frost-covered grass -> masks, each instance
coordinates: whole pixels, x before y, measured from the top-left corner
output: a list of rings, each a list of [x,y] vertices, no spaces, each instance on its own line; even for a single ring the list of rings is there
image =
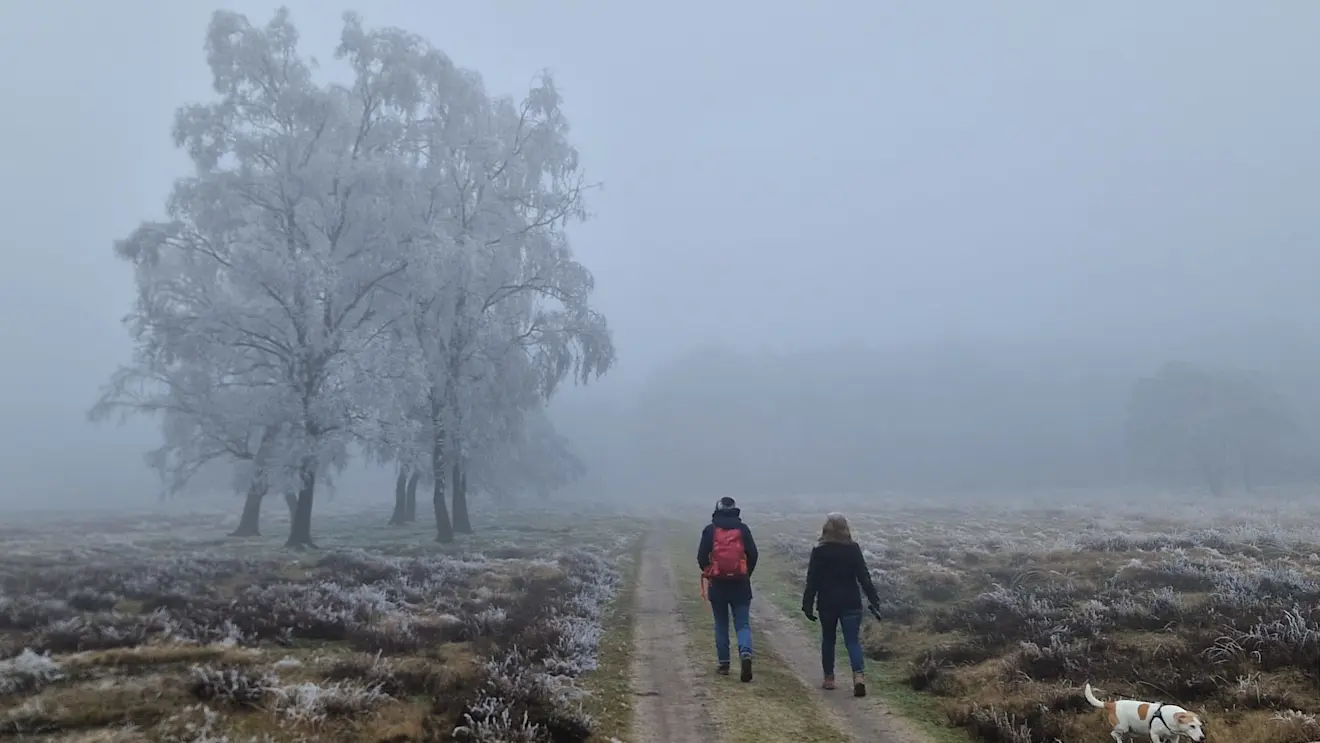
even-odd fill
[[[84,518],[29,514],[0,528],[0,735],[60,734],[91,740],[148,740],[186,743],[263,741],[587,740],[595,725],[583,708],[587,677],[597,666],[602,616],[612,602],[639,532],[625,520],[558,512],[489,514],[475,534],[443,549],[432,542],[426,525],[384,527],[388,513],[330,509],[316,522],[321,550],[298,553],[282,549],[282,524],[274,518],[264,539],[226,539],[233,518],[222,514],[98,514]]]
[[[976,740],[1106,743],[1109,731],[1081,697],[1080,686],[1088,680],[1106,696],[1173,702],[1204,712],[1212,735],[1246,743],[1310,743],[1320,734],[1320,560],[1320,499],[1261,495],[1254,502],[1229,504],[1155,495],[1132,498],[1107,494],[1080,500],[1063,496],[1010,502],[990,499],[942,505],[899,498],[820,501],[818,514],[785,505],[749,518],[777,557],[778,578],[800,590],[807,558],[827,510],[845,511],[864,550],[882,600],[883,623],[867,622],[865,645],[874,663],[926,697]]]

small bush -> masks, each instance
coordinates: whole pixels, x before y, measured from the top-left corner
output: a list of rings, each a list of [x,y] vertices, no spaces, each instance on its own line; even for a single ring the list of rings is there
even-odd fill
[[[33,692],[49,684],[62,678],[64,674],[60,666],[47,655],[34,653],[31,649],[26,649],[18,656],[8,660],[0,661],[0,697]]]
[[[247,668],[229,667],[198,666],[192,666],[188,690],[191,695],[202,701],[220,701],[235,707],[259,708],[267,697],[278,687],[279,681],[272,673],[252,673]]]

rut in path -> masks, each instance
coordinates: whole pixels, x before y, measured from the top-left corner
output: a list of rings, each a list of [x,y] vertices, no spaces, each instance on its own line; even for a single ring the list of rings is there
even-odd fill
[[[688,626],[679,609],[673,573],[660,530],[654,530],[645,537],[636,590],[636,616],[633,638],[633,688],[637,698],[634,711],[633,731],[628,743],[700,743],[719,739],[710,711],[704,680],[693,668],[688,655]]]
[[[892,711],[874,695],[859,699],[852,696],[851,674],[845,661],[836,670],[841,682],[837,690],[825,691],[820,689],[821,671],[818,636],[807,632],[766,598],[753,600],[753,631],[761,634],[807,688],[807,692],[820,699],[838,728],[860,742],[873,743],[924,743],[930,739]]]

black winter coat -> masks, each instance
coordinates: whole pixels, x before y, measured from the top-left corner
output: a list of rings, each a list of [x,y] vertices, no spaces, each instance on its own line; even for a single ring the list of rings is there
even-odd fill
[[[873,583],[860,546],[854,542],[843,543],[825,542],[814,547],[810,557],[806,585],[802,601],[803,611],[811,613],[814,607],[820,615],[834,615],[862,609],[861,594],[863,590],[872,606],[879,603],[879,598]]]
[[[714,545],[714,528],[738,529],[742,530],[742,539],[747,559],[748,577],[744,579],[734,579],[714,580],[709,583],[707,590],[708,599],[713,602],[725,602],[733,604],[749,603],[753,597],[750,578],[756,567],[758,556],[757,548],[750,529],[740,519],[740,508],[735,508],[715,511],[712,515],[712,522],[705,527],[701,536],[697,553],[697,562],[703,573],[711,563],[711,557]]]

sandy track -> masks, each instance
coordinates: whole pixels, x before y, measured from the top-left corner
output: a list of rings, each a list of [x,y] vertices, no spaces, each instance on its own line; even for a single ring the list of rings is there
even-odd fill
[[[818,636],[805,631],[795,618],[787,616],[768,600],[757,599],[753,601],[753,629],[761,633],[784,661],[807,687],[810,693],[822,701],[824,707],[838,727],[858,741],[869,743],[923,743],[928,739],[874,696],[857,699],[852,696],[851,674],[845,662],[836,669],[840,688],[828,692],[820,689],[821,672]]]
[[[718,740],[718,733],[711,714],[706,680],[693,668],[688,655],[688,627],[679,609],[676,584],[661,532],[654,531],[646,537],[636,590],[636,617],[634,631],[633,689],[638,698],[635,706],[632,736],[627,743],[699,743]]]

